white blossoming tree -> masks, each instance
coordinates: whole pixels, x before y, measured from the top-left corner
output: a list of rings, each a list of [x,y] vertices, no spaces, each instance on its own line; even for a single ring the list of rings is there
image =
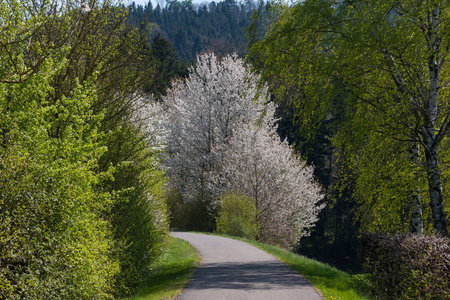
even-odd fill
[[[273,114],[274,108],[268,109],[265,118],[258,127],[248,124],[236,130],[228,145],[222,170],[227,181],[226,189],[237,191],[253,199],[257,210],[257,220],[260,227],[258,239],[285,247],[296,244],[302,236],[308,235],[308,228],[312,227],[317,220],[317,215],[323,207],[316,203],[322,198],[320,186],[315,182],[313,175],[313,168],[309,166],[295,154],[286,141],[281,141],[276,131]]]
[[[220,168],[223,158],[224,149],[234,129],[245,123],[253,122],[263,111],[263,105],[253,103],[253,99],[257,98],[256,80],[255,75],[251,74],[244,68],[242,60],[235,56],[228,56],[220,60],[213,54],[206,54],[198,57],[196,68],[191,68],[189,76],[186,81],[174,82],[173,87],[163,99],[166,106],[167,115],[168,143],[168,156],[165,162],[167,173],[173,185],[180,193],[185,201],[201,202],[205,208],[211,209],[211,202],[213,198],[213,190],[211,186],[211,173]]]
[[[259,94],[257,86],[258,76],[247,71],[242,60],[235,56],[227,56],[220,60],[213,54],[205,54],[198,57],[196,68],[191,68],[188,80],[175,82],[173,87],[163,99],[166,113],[166,124],[168,132],[167,147],[167,155],[164,164],[172,185],[180,194],[184,203],[202,204],[214,223],[215,210],[220,206],[220,194],[237,192],[252,198],[256,206],[261,229],[259,235],[261,239],[274,243],[286,245],[296,242],[316,220],[320,207],[315,204],[321,199],[320,188],[313,180],[312,169],[294,155],[287,142],[281,142],[276,132],[274,113],[275,107],[268,103],[266,90]]]

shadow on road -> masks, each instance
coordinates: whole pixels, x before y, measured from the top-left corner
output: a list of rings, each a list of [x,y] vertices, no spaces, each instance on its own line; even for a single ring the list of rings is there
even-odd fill
[[[198,270],[189,286],[190,289],[206,289],[210,288],[221,289],[282,289],[298,288],[299,285],[309,285],[306,281],[297,274],[293,272],[287,267],[283,266],[277,261],[257,261],[259,262],[241,263],[236,262],[230,263],[209,263],[203,264]]]

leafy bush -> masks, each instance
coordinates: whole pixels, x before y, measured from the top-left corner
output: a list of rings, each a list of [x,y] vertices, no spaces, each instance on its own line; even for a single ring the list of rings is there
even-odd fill
[[[243,237],[251,239],[255,239],[259,231],[259,227],[256,219],[257,213],[255,205],[252,199],[244,195],[228,193],[221,197],[221,209],[219,212],[219,216],[217,220],[217,232],[234,236]]]
[[[373,234],[362,237],[363,255],[366,260],[365,266],[371,277],[375,293],[384,299],[450,299],[450,239],[445,237],[433,236],[417,236],[410,234],[386,235],[388,234]]]
[[[167,214],[163,190],[165,179],[163,172],[158,169],[157,159],[151,157],[150,153],[141,149],[134,156],[129,153],[134,163],[122,163],[116,169],[114,175],[114,181],[110,183],[112,192],[118,195],[117,200],[112,210],[112,226],[115,240],[117,244],[114,251],[120,265],[120,271],[115,277],[115,293],[118,297],[131,294],[138,285],[145,279],[153,264],[162,252],[163,247],[168,229]],[[121,144],[135,144],[136,135],[131,135],[128,140],[123,140]]]
[[[14,85],[0,84],[0,131],[1,135],[0,158],[0,299],[105,299],[111,296],[111,279],[118,270],[117,262],[109,257],[112,241],[108,224],[101,216],[110,209],[111,197],[95,187],[108,173],[97,172],[97,160],[105,150],[102,136],[97,132],[102,116],[93,114],[90,106],[97,100],[92,80],[84,85],[76,84],[70,97],[62,97],[53,103],[47,100],[52,91],[50,87],[54,72],[62,65],[49,59],[41,65],[41,73],[36,74],[25,82]]]
[[[145,47],[143,36],[125,26],[126,11],[113,5],[111,1],[89,2],[90,12],[84,12],[73,4],[59,1],[9,0],[0,3],[0,13],[4,29],[0,38],[5,51],[0,52],[0,208],[0,299],[110,299],[132,289],[159,254],[167,232],[166,211],[161,191],[165,180],[159,168],[158,153],[144,127],[145,119],[139,124],[132,113],[139,110],[135,105],[144,79],[142,75],[148,65],[142,58]]]
[[[98,160],[98,170],[103,173],[113,169],[111,180],[101,182],[97,188],[112,196],[113,202],[110,209],[103,216],[110,227],[113,243],[110,256],[119,264],[119,270],[111,281],[114,288],[113,295],[119,297],[129,295],[140,282],[160,253],[167,231],[166,211],[161,191],[165,180],[160,170],[158,157],[160,153],[155,144],[155,133],[153,129],[153,111],[141,91],[153,70],[149,70],[151,62],[144,35],[129,27],[125,23],[127,12],[125,8],[115,6],[116,1],[106,1],[90,2],[91,12],[82,14],[71,38],[66,67],[59,72],[55,82],[56,95],[70,95],[74,80],[82,82],[94,74],[97,99],[91,108],[94,112],[101,112],[104,116],[99,130],[105,137],[104,145],[108,148]]]

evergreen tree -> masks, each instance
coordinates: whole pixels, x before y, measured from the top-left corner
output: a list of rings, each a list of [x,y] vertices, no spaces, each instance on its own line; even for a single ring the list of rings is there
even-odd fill
[[[154,61],[154,69],[152,78],[150,80],[150,84],[147,84],[146,91],[154,95],[157,99],[166,94],[166,90],[171,87],[171,81],[178,77],[185,77],[187,74],[187,67],[185,63],[181,61],[173,46],[169,41],[158,34],[153,39],[151,46],[150,53],[151,57]]]

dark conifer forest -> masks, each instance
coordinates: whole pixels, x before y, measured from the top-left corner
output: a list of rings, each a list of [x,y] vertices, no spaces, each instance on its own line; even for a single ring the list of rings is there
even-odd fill
[[[242,58],[247,52],[247,43],[245,32],[251,21],[252,12],[257,8],[264,6],[263,2],[257,3],[253,1],[239,2],[232,0],[199,4],[194,4],[190,1],[181,1],[173,0],[167,2],[162,8],[159,4],[154,8],[150,0],[147,5],[143,6],[132,3],[129,8],[128,22],[136,27],[147,26],[152,37],[158,35],[168,40],[172,43],[178,54],[184,61],[189,62],[193,60],[197,54],[203,51],[212,51],[217,54],[238,53]]]

